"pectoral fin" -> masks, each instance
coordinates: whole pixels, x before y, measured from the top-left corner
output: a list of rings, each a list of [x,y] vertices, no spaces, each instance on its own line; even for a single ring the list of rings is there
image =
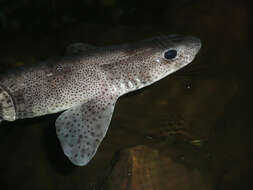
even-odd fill
[[[98,147],[103,139],[110,123],[114,108],[117,98],[112,96],[107,98],[103,97],[99,99],[94,99],[84,104],[78,105],[62,113],[57,119],[55,124],[56,126],[56,131],[65,155],[69,158],[72,163],[76,165],[81,166],[85,165],[92,159],[96,152]]]

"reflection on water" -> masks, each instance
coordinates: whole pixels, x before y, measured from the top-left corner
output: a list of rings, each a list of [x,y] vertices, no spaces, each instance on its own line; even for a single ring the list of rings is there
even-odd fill
[[[112,160],[116,152],[140,145],[144,145],[153,151],[160,152],[163,158],[167,158],[191,172],[196,171],[211,189],[252,189],[251,161],[253,157],[251,145],[251,104],[252,90],[251,77],[252,65],[249,58],[250,44],[248,37],[249,25],[249,10],[245,4],[222,1],[200,1],[156,2],[141,4],[130,1],[122,5],[116,1],[100,1],[99,5],[92,1],[88,1],[81,5],[89,12],[81,13],[79,3],[71,6],[77,12],[67,16],[73,19],[63,21],[61,17],[68,3],[60,3],[54,0],[55,15],[47,18],[40,16],[47,13],[34,13],[34,20],[26,17],[15,17],[19,9],[12,9],[13,13],[3,12],[7,15],[1,35],[0,53],[1,57],[1,71],[14,67],[21,67],[26,63],[36,64],[36,61],[52,56],[59,55],[66,44],[78,41],[91,43],[98,46],[114,44],[142,39],[162,33],[177,33],[195,35],[201,39],[203,46],[195,61],[185,68],[147,88],[126,95],[117,102],[111,125],[107,135],[93,160],[85,167],[74,167],[63,154],[55,133],[54,122],[58,114],[33,119],[21,120],[10,123],[1,123],[0,132],[0,147],[1,151],[0,166],[0,176],[1,186],[11,189],[91,189],[105,187],[110,189],[109,182],[110,176],[115,175],[115,167],[123,163]],[[167,179],[170,173],[157,172],[160,178]],[[151,189],[161,189],[165,187],[156,183],[155,187],[148,186]],[[140,172],[148,170],[147,163]],[[41,17],[40,24],[36,24],[35,20]],[[122,183],[130,178],[120,178]],[[29,20],[32,27],[28,27]],[[82,20],[79,15],[84,15]],[[162,167],[156,162],[157,166]]]

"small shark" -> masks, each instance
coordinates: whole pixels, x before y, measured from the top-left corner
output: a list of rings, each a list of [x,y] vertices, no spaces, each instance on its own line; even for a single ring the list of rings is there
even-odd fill
[[[61,112],[55,123],[57,135],[65,154],[74,165],[81,166],[85,165],[92,159],[105,135],[109,126],[117,99],[121,96],[132,91],[137,90],[152,84],[192,62],[201,47],[201,42],[198,38],[190,36],[172,35],[156,37],[134,43],[99,48],[86,44],[78,43],[68,46],[65,55],[56,61],[45,61],[35,65],[25,67],[19,71],[17,70],[2,74],[0,78],[0,121],[4,120],[13,121],[17,119],[30,118],[54,113]]]

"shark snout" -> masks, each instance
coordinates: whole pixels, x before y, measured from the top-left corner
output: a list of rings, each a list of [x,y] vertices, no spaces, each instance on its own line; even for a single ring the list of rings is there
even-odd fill
[[[188,49],[192,50],[194,54],[197,54],[198,52],[201,48],[201,40],[199,38],[192,36],[187,36],[175,34],[172,34],[167,36],[170,42],[174,43],[173,44],[181,46],[181,45],[186,47]]]
[[[201,45],[201,40],[199,38],[192,36],[187,36],[184,41],[187,42],[184,44],[188,47],[187,48],[192,50],[195,55],[198,53],[201,48],[202,44]]]

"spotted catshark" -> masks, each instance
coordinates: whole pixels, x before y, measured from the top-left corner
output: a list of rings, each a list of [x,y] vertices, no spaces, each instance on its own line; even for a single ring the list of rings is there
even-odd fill
[[[38,64],[26,67],[20,71],[16,70],[0,75],[0,121],[4,120],[13,121],[17,119],[30,118],[54,113],[61,112],[55,123],[57,135],[65,154],[73,164],[80,166],[86,165],[92,159],[105,135],[109,126],[112,116],[115,104],[119,97],[129,92],[143,88],[157,81],[178,70],[192,62],[201,47],[201,43],[198,38],[190,36],[172,35],[156,37],[138,42],[99,48],[90,45],[79,43],[73,44],[68,47],[65,55],[56,61],[45,61]]]

